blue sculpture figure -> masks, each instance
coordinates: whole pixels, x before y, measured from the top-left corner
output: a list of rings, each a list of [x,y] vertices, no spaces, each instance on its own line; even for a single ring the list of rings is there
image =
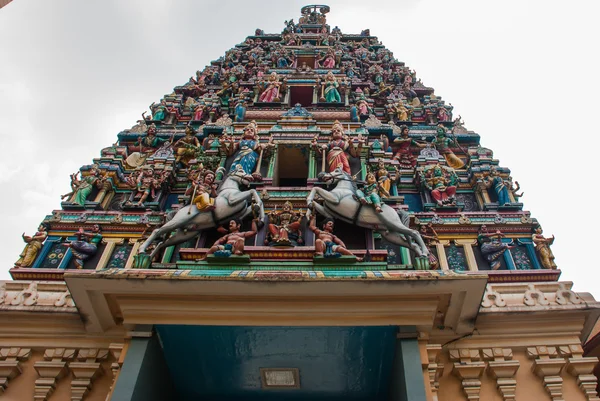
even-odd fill
[[[245,117],[246,108],[247,102],[244,100],[239,100],[235,107],[235,122],[243,122]]]
[[[242,169],[245,173],[249,175],[253,174],[258,160],[258,155],[256,151],[260,146],[257,133],[256,122],[252,121],[244,128],[244,132],[241,139],[236,144],[231,137],[228,142],[223,141],[223,146],[229,143],[230,146],[226,147],[228,154],[232,154],[237,151],[237,152],[230,169],[230,173],[235,171],[238,169]]]
[[[500,207],[511,202],[509,195],[508,183],[502,179],[498,172],[496,168],[492,166],[490,169],[490,176],[486,178],[485,182],[485,186],[488,188],[492,187],[497,196],[497,200]]]

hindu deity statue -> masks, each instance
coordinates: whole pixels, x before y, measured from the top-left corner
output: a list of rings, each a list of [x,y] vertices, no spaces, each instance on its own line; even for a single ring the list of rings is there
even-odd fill
[[[478,241],[482,255],[488,262],[493,270],[497,270],[501,265],[499,258],[503,255],[505,251],[511,248],[507,243],[503,243],[500,239],[506,236],[498,230],[492,234],[488,233],[487,226],[482,225],[478,235]]]
[[[41,223],[36,233],[32,236],[26,236],[24,232],[22,235],[22,238],[26,245],[22,252],[21,251],[20,257],[15,264],[18,267],[30,267],[32,266],[48,235],[49,225],[45,223]]]
[[[165,119],[167,111],[167,107],[166,103],[164,99],[163,98],[157,106],[154,102],[149,107],[152,113],[152,120],[155,121],[162,121]]]
[[[205,212],[215,210],[214,201],[217,196],[217,192],[216,191],[218,186],[215,182],[215,174],[213,171],[206,169],[202,169],[195,174],[195,176],[190,176],[191,186],[186,190],[185,195],[191,196],[191,201],[197,208],[201,212]]]
[[[80,178],[82,179],[77,179],[77,174],[71,175],[71,187],[73,191],[66,196],[71,196],[68,202],[80,205],[81,206],[85,206],[85,202],[92,192],[94,187],[101,188],[105,181],[105,178],[100,176],[99,168],[97,164],[94,164],[87,175]]]
[[[356,191],[356,198],[364,205],[368,204],[373,205],[378,213],[382,212],[381,206],[380,187],[374,173],[368,173],[366,177],[366,181],[361,188]],[[389,192],[387,195],[389,196]]]
[[[396,161],[397,160],[401,169],[413,169],[416,164],[416,160],[415,156],[411,153],[411,147],[414,146],[419,148],[423,148],[427,146],[426,144],[417,142],[409,136],[409,128],[404,125],[400,127],[401,133],[400,137],[394,139],[393,144],[398,147],[396,152],[393,157]]]
[[[131,199],[137,199],[139,200],[135,205],[139,207],[144,206],[144,202],[149,199],[153,200],[156,196],[156,191],[160,189],[163,183],[166,179],[169,173],[168,171],[156,174],[153,168],[149,166],[145,166],[138,174],[136,178],[130,177],[128,181],[129,185],[135,188],[134,192]],[[131,200],[126,203],[131,204]]]
[[[281,84],[278,77],[276,72],[272,72],[269,77],[267,82],[267,86],[265,90],[260,94],[259,98],[259,102],[263,102],[267,103],[274,102],[280,102],[280,88]]]
[[[177,163],[181,162],[185,166],[187,166],[190,160],[191,160],[195,157],[196,153],[200,147],[200,144],[196,136],[196,133],[192,126],[187,125],[185,129],[185,136],[177,141],[173,146],[175,149],[176,154],[176,158],[175,162]]]
[[[331,71],[327,73],[323,87],[323,92],[322,99],[329,103],[341,103],[341,98],[340,94],[338,90],[339,84],[337,80]]]
[[[509,190],[512,185],[509,181],[505,181],[499,174],[499,173],[494,165],[490,169],[489,176],[484,178],[483,183],[486,188],[493,188],[494,191],[497,197],[498,205],[501,206],[511,203],[509,195]]]
[[[550,238],[545,238],[542,234],[543,231],[541,227],[537,227],[533,235],[532,236],[532,240],[535,246],[536,251],[539,257],[540,261],[542,265],[545,269],[556,269],[557,267],[554,261],[555,257],[549,247],[554,241],[554,235]]]
[[[243,169],[246,174],[253,174],[258,160],[258,155],[257,150],[262,147],[260,146],[256,122],[252,120],[245,128],[241,139],[236,142],[234,142],[233,138],[229,138],[228,144],[224,139],[222,145],[223,146],[227,144],[230,146],[223,147],[229,156],[237,152],[237,153],[230,168],[230,172],[234,171],[239,166]]]
[[[400,100],[395,106],[394,104],[394,109],[396,116],[397,120],[401,122],[408,121],[410,120],[411,109],[410,111],[409,107],[408,109],[402,100]]]
[[[252,227],[250,231],[242,232],[240,230],[242,225],[240,220],[236,219],[232,219],[229,223],[228,233],[216,241],[212,247],[208,250],[207,255],[214,255],[217,257],[229,257],[233,255],[240,256],[244,254],[244,247],[245,239],[256,235],[258,231],[258,219],[256,218],[252,220]]]
[[[302,213],[295,213],[293,210],[293,206],[290,201],[286,201],[281,211],[273,210],[269,215],[269,220],[270,222],[268,226],[269,234],[269,238],[265,239],[265,244],[272,244],[276,246],[295,246],[303,243],[302,235],[300,230],[302,217]]]
[[[438,150],[444,157],[448,165],[449,166],[455,169],[459,169],[465,166],[464,162],[454,154],[450,147],[452,144],[456,144],[456,146],[459,146],[456,140],[446,137],[446,129],[441,125],[437,127],[437,133],[435,137],[432,142],[432,146]]]
[[[71,242],[65,245],[70,248],[75,258],[75,265],[78,269],[82,269],[84,266],[84,262],[96,254],[98,246],[102,239],[101,229],[99,225],[94,225],[90,232],[86,232],[82,227],[75,234],[77,240]]]
[[[368,102],[364,93],[360,95],[360,96],[356,103],[357,110],[361,120],[364,119],[368,118],[370,114],[372,114],[373,111]]]
[[[157,130],[156,125],[150,124],[146,132],[146,135],[142,137],[140,136],[133,146],[133,149],[140,149],[131,153],[126,160],[126,165],[130,167],[135,168],[142,166],[148,157],[154,153],[158,148],[170,141],[157,137]]]
[[[336,63],[336,59],[334,51],[330,48],[327,52],[325,56],[320,63],[321,67],[329,69],[334,68]]]
[[[350,137],[345,137],[343,128],[340,122],[336,120],[333,125],[331,133],[331,139],[328,145],[323,145],[319,148],[317,145],[316,138],[313,139],[312,145],[320,154],[327,153],[326,157],[327,159],[328,171],[332,172],[338,167],[348,174],[351,174],[350,167],[346,150],[348,150],[351,156],[358,157],[360,156],[360,152],[364,143],[364,140],[361,134],[357,136],[359,146],[355,147]]]
[[[430,191],[432,197],[436,202],[439,207],[456,205],[456,200],[455,198],[458,180],[457,176],[453,169],[437,164],[436,165],[427,167],[420,172],[420,179],[423,186]]]
[[[377,179],[379,190],[379,196],[382,198],[387,198],[390,196],[390,192],[392,181],[388,170],[385,165],[385,161],[383,159],[379,159],[378,162],[377,169],[375,174]],[[396,170],[396,174],[398,173]]]
[[[235,116],[234,121],[237,122],[242,122],[244,121],[247,105],[247,104],[246,100],[241,99],[236,103],[234,111]]]
[[[334,222],[332,219],[327,219],[323,222],[322,229],[317,228],[316,223],[316,215],[312,214],[309,224],[309,229],[315,233],[315,256],[321,256],[329,258],[339,257],[343,255],[350,256],[354,256],[347,248],[343,241],[333,234]],[[357,257],[357,261],[362,261],[362,258]]]

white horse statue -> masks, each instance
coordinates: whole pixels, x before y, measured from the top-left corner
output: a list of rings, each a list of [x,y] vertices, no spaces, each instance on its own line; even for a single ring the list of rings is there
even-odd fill
[[[259,221],[264,221],[264,210],[262,201],[255,189],[240,191],[240,185],[246,186],[254,180],[251,175],[247,174],[240,168],[230,173],[219,188],[215,203],[215,210],[200,212],[193,202],[177,211],[175,215],[162,226],[154,230],[148,239],[140,246],[138,256],[140,265],[135,267],[148,267],[151,261],[160,249],[182,243],[197,236],[203,230],[215,227],[228,222],[233,219],[242,219],[254,212],[258,213]],[[160,242],[149,256],[144,253],[150,245],[159,238],[164,238],[173,231],[177,231],[167,239]]]
[[[332,172],[319,174],[320,181],[336,186],[332,190],[328,191],[318,187],[313,187],[307,198],[307,218],[310,218],[310,211],[312,207],[320,214],[330,218],[336,218],[358,226],[379,232],[383,238],[390,242],[413,250],[420,259],[417,263],[421,264],[425,263],[428,267],[428,260],[429,250],[418,232],[408,227],[409,214],[402,210],[396,210],[385,204],[381,205],[382,213],[377,212],[372,205],[363,205],[352,196],[356,194],[357,187],[351,176],[338,167]],[[313,201],[316,194],[324,200],[323,206]]]

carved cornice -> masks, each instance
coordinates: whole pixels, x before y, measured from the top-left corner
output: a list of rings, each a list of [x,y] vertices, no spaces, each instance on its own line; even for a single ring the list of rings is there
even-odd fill
[[[25,311],[58,312],[77,313],[77,310],[65,283],[45,282],[9,281],[4,281],[0,283],[0,311]]]

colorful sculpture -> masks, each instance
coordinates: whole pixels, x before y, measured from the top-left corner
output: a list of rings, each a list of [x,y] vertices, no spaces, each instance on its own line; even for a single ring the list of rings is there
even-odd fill
[[[495,233],[489,234],[486,225],[482,225],[477,238],[480,248],[482,254],[489,264],[492,270],[497,270],[501,265],[499,258],[503,255],[505,251],[513,247],[501,241],[505,236],[502,232],[498,230]]]
[[[556,269],[557,267],[554,261],[555,258],[548,245],[552,245],[554,241],[554,235],[550,238],[545,238],[542,234],[543,231],[541,227],[537,227],[533,235],[532,236],[532,240],[535,245],[535,248],[542,266],[546,269]]]
[[[380,187],[374,173],[368,173],[366,178],[366,182],[361,186],[363,187],[356,191],[356,198],[364,205],[368,204],[373,205],[375,209],[378,213],[382,213],[380,193]]]
[[[432,197],[436,202],[439,207],[456,205],[456,190],[458,182],[458,178],[454,170],[450,168],[436,164],[436,165],[425,167],[420,173],[420,179],[425,188],[430,191]]]
[[[76,268],[81,269],[84,267],[84,262],[96,254],[100,243],[102,239],[101,229],[99,225],[94,225],[90,232],[86,232],[82,227],[75,233],[77,240],[71,242],[65,245],[72,250],[72,252],[75,259],[75,264]]]
[[[340,94],[338,90],[339,84],[337,80],[331,71],[326,75],[325,81],[323,85],[323,95],[322,99],[328,103],[341,103],[341,98]]]
[[[185,166],[187,166],[190,160],[194,158],[196,154],[200,147],[200,143],[196,137],[196,133],[194,129],[188,124],[185,129],[185,136],[177,141],[173,146],[175,149],[176,156],[175,163],[181,163]]]
[[[448,165],[449,166],[455,169],[459,169],[465,166],[464,162],[454,154],[449,145],[456,144],[458,147],[458,144],[455,139],[451,139],[446,136],[446,129],[442,126],[438,126],[437,130],[437,134],[432,142],[432,146],[440,152],[444,157]]]
[[[229,233],[217,240],[212,247],[208,250],[207,255],[214,255],[218,257],[229,257],[233,255],[240,256],[244,254],[244,247],[245,239],[256,235],[258,231],[257,224],[258,219],[254,219],[252,222],[252,228],[250,231],[240,232],[241,226],[241,221],[237,219],[232,219],[229,223]]]
[[[76,204],[81,206],[85,206],[85,202],[91,194],[95,186],[99,188],[104,184],[105,178],[101,177],[100,174],[98,165],[94,164],[87,175],[81,177],[81,179],[77,179],[77,173],[72,175],[71,176],[71,187],[73,191],[71,196],[68,202]]]
[[[426,147],[426,144],[420,143],[410,138],[409,133],[409,128],[404,125],[400,127],[401,133],[400,137],[395,138],[393,142],[394,145],[397,146],[397,150],[394,155],[394,159],[398,161],[399,167],[402,169],[413,169],[416,164],[416,159],[411,151],[411,147],[414,146],[420,148]]]
[[[269,213],[269,220],[270,222],[268,226],[269,236],[265,241],[266,244],[271,244],[277,246],[295,246],[303,243],[302,234],[300,230],[301,225],[302,215],[293,211],[293,206],[291,202],[286,201],[283,206],[282,210],[278,211],[276,209]]]
[[[23,240],[26,244],[25,249],[21,252],[20,257],[15,264],[15,266],[24,268],[32,266],[48,235],[49,224],[43,223],[38,227],[38,231],[32,236],[26,236],[24,232],[22,235]]]
[[[267,103],[274,102],[280,102],[280,95],[279,91],[281,84],[278,78],[277,73],[272,72],[268,78],[267,87],[261,94],[258,101]]]
[[[490,169],[489,176],[484,178],[483,182],[486,188],[492,187],[497,197],[498,205],[501,206],[511,203],[509,195],[509,188],[512,186],[510,182],[504,180],[499,174],[496,167],[492,166]]]
[[[187,190],[185,194],[191,197],[191,203],[195,205],[199,212],[205,212],[213,210],[215,209],[214,202],[217,195],[216,190],[218,186],[215,182],[215,173],[210,170],[206,169],[198,172],[195,176],[195,178],[191,177],[192,185]]]
[[[348,137],[345,137],[343,127],[337,119],[333,125],[331,133],[331,139],[329,144],[318,147],[316,138],[313,139],[312,146],[321,154],[325,157],[327,161],[328,171],[331,172],[339,168],[348,174],[351,174],[350,167],[346,150],[348,150],[351,156],[358,157],[365,141],[360,133],[357,137],[358,144],[355,148],[353,141]]]
[[[333,219],[328,218],[323,222],[322,229],[317,228],[316,223],[316,216],[314,215],[310,218],[309,229],[315,233],[315,256],[322,256],[326,258],[330,258],[339,257],[343,255],[348,256],[354,256],[346,247],[343,241],[333,234],[334,224]],[[357,261],[361,261],[364,259],[357,257]]]
[[[236,142],[233,138],[229,137],[229,146],[225,148],[228,155],[236,154],[229,171],[232,172],[238,168],[238,165],[247,174],[254,174],[259,155],[256,151],[262,148],[261,147],[257,131],[257,125],[255,121],[251,121],[244,129],[242,137]],[[222,144],[223,145],[227,144],[224,140]]]

